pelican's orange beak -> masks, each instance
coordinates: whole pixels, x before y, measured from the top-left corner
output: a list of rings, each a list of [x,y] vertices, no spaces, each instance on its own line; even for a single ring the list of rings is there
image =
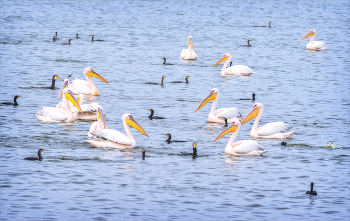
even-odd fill
[[[134,118],[130,115],[128,120],[126,120],[127,125],[128,125],[134,128],[146,136],[149,137],[149,136],[145,131],[137,122]]]
[[[229,126],[224,129],[212,142],[216,142],[214,141],[218,140],[227,134],[231,132],[235,132],[238,128],[233,121]]]
[[[104,82],[109,83],[109,82],[100,75],[94,71],[90,71],[92,72],[87,73],[87,76],[91,77],[95,77],[99,79]]]
[[[97,112],[97,118],[100,118],[103,125],[103,129],[108,129],[105,119],[103,114],[102,109],[98,109]]]
[[[65,98],[71,102],[82,114],[83,112],[80,106],[72,92],[66,92],[68,93],[64,93]]]
[[[253,108],[243,119],[242,121],[241,119],[241,125],[242,125],[247,122],[255,118],[259,113],[259,109],[257,108]]]
[[[228,58],[225,54],[213,67],[217,66],[219,64],[223,61],[227,60]]]
[[[315,34],[314,32],[310,31],[309,33],[304,36],[301,40],[302,40]]]
[[[195,110],[194,112],[195,112],[204,106],[205,104],[214,99],[215,100],[217,96],[217,94],[215,93],[212,92],[214,91],[211,91],[208,96],[204,99],[203,100]]]

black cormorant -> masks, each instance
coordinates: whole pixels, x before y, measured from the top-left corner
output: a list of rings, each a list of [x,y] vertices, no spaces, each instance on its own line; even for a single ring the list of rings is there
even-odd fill
[[[41,152],[45,151],[43,149],[39,149],[38,152],[38,157],[32,157],[24,158],[25,160],[29,160],[36,161],[37,160],[42,161],[43,159],[42,155],[41,157]]]
[[[164,134],[169,138],[165,141],[168,142],[169,145],[171,142],[188,142],[186,141],[181,141],[175,140],[171,140],[171,134]]]
[[[251,47],[253,45],[250,45],[250,42],[253,40],[249,40],[247,41],[248,45],[246,46]]]
[[[71,40],[75,40],[73,39],[69,39],[68,43],[64,43],[63,45],[71,45]]]
[[[152,109],[146,109],[151,112],[150,116],[148,117],[150,120],[155,119],[167,119],[163,117],[153,116],[154,114],[154,110]]]
[[[9,105],[18,106],[17,99],[17,98],[22,97],[17,95],[15,96],[14,97],[14,102],[13,103],[11,102],[4,102],[0,104],[2,105]]]
[[[57,38],[55,35],[53,38],[53,42],[54,42],[58,39]]]
[[[80,38],[78,35],[78,33],[76,33],[76,39]]]
[[[159,85],[159,83],[147,82],[144,84],[148,84]],[[163,81],[166,76],[162,76],[162,79],[160,85],[163,86]]]
[[[271,25],[270,24],[273,22],[271,21],[270,20],[269,25],[270,26],[253,26],[256,27],[267,27],[271,28]]]
[[[252,102],[255,101],[255,93],[252,94],[252,99],[238,99],[241,100],[251,100]]]
[[[172,65],[174,64],[166,63],[166,58],[165,57],[161,58],[164,60],[163,65]]]
[[[98,40],[100,39],[94,40],[94,35],[90,35],[92,36],[92,40],[90,40],[94,42],[95,41],[104,41],[102,40]]]
[[[185,81],[174,81],[169,83],[189,83],[188,78],[190,78],[190,76],[186,76]]]
[[[223,126],[227,127],[228,126],[227,122],[227,118],[223,117],[222,119],[225,121],[225,125]]]
[[[197,156],[197,151],[196,147],[198,142],[194,142],[193,145],[193,153],[181,152],[182,155],[189,156],[197,157],[198,155]]]
[[[306,194],[315,195],[317,195],[317,192],[312,190],[314,189],[313,188],[314,184],[315,183],[311,182],[311,190],[306,192]]]
[[[55,81],[59,78],[61,78],[59,76],[55,75],[52,77],[52,83],[51,87],[47,87],[47,89],[51,89],[54,90],[55,88]]]

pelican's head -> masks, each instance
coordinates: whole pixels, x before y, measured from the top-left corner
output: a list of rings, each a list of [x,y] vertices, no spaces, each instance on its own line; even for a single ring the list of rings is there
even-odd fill
[[[102,110],[104,109],[100,106],[98,106],[97,109],[96,114],[97,112],[97,118],[101,120],[103,127],[103,129],[108,129],[104,116]]]
[[[212,142],[219,140],[221,138],[227,134],[231,132],[234,132],[238,130],[241,125],[241,122],[239,120],[235,120],[233,121],[218,135]]]
[[[255,118],[263,108],[263,104],[261,103],[255,103],[253,106],[252,110],[245,116],[241,122],[242,125],[247,122]]]
[[[91,67],[88,67],[84,69],[84,75],[90,78],[91,77],[95,77],[99,79],[104,82],[109,83],[109,82],[100,75],[94,71]]]
[[[315,29],[311,29],[310,32],[305,35],[301,40],[302,40],[313,35],[315,35],[316,32]]]
[[[214,101],[217,97],[219,92],[219,89],[215,88],[211,89],[211,90],[209,94],[199,105],[194,112],[195,112],[204,106],[205,104],[214,99]]]
[[[58,96],[58,101],[60,99],[63,94],[63,90],[68,87],[69,83],[69,80],[68,79],[64,79],[64,81]]]
[[[192,39],[192,36],[188,36],[188,45],[191,46],[193,51],[195,51]]]
[[[69,88],[64,88],[63,91],[63,93],[66,99],[72,103],[82,114],[83,112],[80,106],[72,92]]]
[[[231,56],[229,53],[225,53],[221,59],[212,67],[214,67],[221,63],[221,62],[226,60],[232,57]]]
[[[149,137],[147,133],[145,131],[137,122],[132,116],[130,113],[127,113],[122,116],[122,120],[125,121],[126,124],[134,128],[146,136]]]

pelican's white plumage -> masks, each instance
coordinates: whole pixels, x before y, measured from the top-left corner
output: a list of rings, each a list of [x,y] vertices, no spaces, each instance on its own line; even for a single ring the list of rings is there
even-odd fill
[[[108,129],[104,116],[102,110],[103,110],[101,106],[98,106],[96,111],[96,115],[97,121],[93,123],[90,127],[88,134],[89,137],[92,138],[93,138],[93,133],[94,133],[102,129]]]
[[[96,87],[90,77],[95,77],[107,83],[110,83],[100,75],[95,72],[91,67],[88,67],[84,69],[84,75],[87,80],[88,81],[77,79],[73,80],[69,86],[69,88],[71,88],[74,94],[78,94],[91,95],[95,96],[99,95],[99,93]]]
[[[231,136],[225,149],[225,154],[232,155],[261,155],[266,152],[258,142],[251,140],[243,140],[236,142],[234,142],[235,139],[239,131],[241,124],[239,120],[234,120],[228,126],[211,142],[213,142],[221,138],[227,134],[231,132],[234,132]]]
[[[197,57],[197,55],[196,55],[192,39],[192,36],[188,36],[188,49],[183,49],[180,55],[179,59],[188,60],[195,60]]]
[[[263,106],[261,103],[257,103],[253,105],[253,109],[244,117],[241,124],[243,125],[245,123],[255,118],[256,117],[255,121],[250,133],[251,137],[270,138],[275,138],[282,139],[291,137],[294,133],[297,133],[295,131],[289,132],[285,132],[291,129],[293,128],[283,122],[276,122],[268,123],[263,126],[258,128],[258,126],[259,120],[263,112]]]
[[[242,117],[242,116],[235,107],[227,108],[223,108],[216,110],[215,111],[218,100],[219,94],[219,89],[215,88],[212,88],[209,94],[199,105],[194,112],[198,110],[211,100],[215,99],[212,105],[211,110],[208,116],[208,121],[211,122],[221,123],[223,124],[226,122],[221,118],[226,118],[228,123],[232,122],[235,119]]]
[[[309,43],[307,44],[306,48],[310,50],[327,50],[327,46],[326,46],[325,42],[319,41],[314,41],[315,36],[316,32],[316,30],[315,29],[311,29],[310,32],[305,35],[301,40],[302,40],[310,36],[312,36]]]
[[[143,134],[148,137],[148,135],[145,131],[136,121],[132,116],[131,114],[127,113],[122,116],[122,119],[125,130],[127,134],[127,135],[124,134],[118,131],[111,129],[102,129],[97,131],[93,133],[93,137],[91,138],[103,138],[104,140],[98,139],[100,140],[87,140],[87,142],[96,147],[103,147],[124,148],[132,148],[136,146],[136,142],[133,137],[130,130],[129,125],[133,127]]]
[[[68,100],[82,112],[82,111],[71,90],[67,88],[64,88],[62,92],[63,92],[63,101],[62,106],[65,108],[49,107],[45,107],[36,114],[37,118],[42,121],[47,122],[74,122],[77,114],[73,114],[70,108],[69,107]]]
[[[216,66],[223,61],[227,60],[226,61],[221,71],[222,76],[223,75],[239,75],[248,76],[254,73],[248,66],[242,65],[235,65],[227,68],[227,66],[232,57],[229,53],[225,53],[221,59],[214,65],[214,67]]]

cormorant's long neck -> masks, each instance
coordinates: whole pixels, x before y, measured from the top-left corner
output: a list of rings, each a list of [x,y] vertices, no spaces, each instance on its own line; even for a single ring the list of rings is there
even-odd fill
[[[171,142],[171,135],[169,133],[168,139],[165,141],[169,143]]]
[[[271,23],[269,23],[269,28],[271,28],[271,24],[270,26]]]
[[[161,82],[161,86],[163,86],[163,82],[164,78],[162,78]]]
[[[56,36],[54,37],[57,37],[57,33],[56,31]]]
[[[163,64],[167,63],[166,62],[166,59],[164,57],[164,61]]]
[[[151,120],[152,120],[154,112],[155,111],[151,111],[151,113],[149,117],[147,117]]]
[[[55,75],[52,79],[52,83],[51,88],[54,89],[55,87],[55,79],[56,81],[55,77]]]
[[[125,120],[123,120],[123,124],[128,137],[129,138],[132,140],[134,140],[134,139],[131,133],[129,126],[127,125]]]
[[[249,39],[248,42],[248,46],[252,46],[249,44]]]
[[[86,75],[85,76],[86,78],[89,83],[92,90],[91,95],[95,96],[99,95],[99,93],[96,87],[91,79],[91,78]]]
[[[254,122],[254,124],[252,130],[257,131],[259,120],[261,116],[263,111],[263,107],[259,108],[259,113],[256,118]]]
[[[92,36],[92,40],[90,41],[94,41],[94,36]]]
[[[193,156],[197,156],[197,150],[194,146],[193,149]]]
[[[218,99],[219,95],[219,93],[217,93],[217,95],[213,102],[211,109],[211,114],[215,116],[215,112]]]
[[[186,78],[186,83],[189,83],[187,76]]]
[[[252,96],[252,101],[255,101],[255,93],[253,93]]]
[[[17,96],[15,96],[14,99],[14,106],[17,106],[18,105],[17,100]]]
[[[39,160],[41,161],[43,158],[41,154],[41,150],[39,150],[38,153]]]

